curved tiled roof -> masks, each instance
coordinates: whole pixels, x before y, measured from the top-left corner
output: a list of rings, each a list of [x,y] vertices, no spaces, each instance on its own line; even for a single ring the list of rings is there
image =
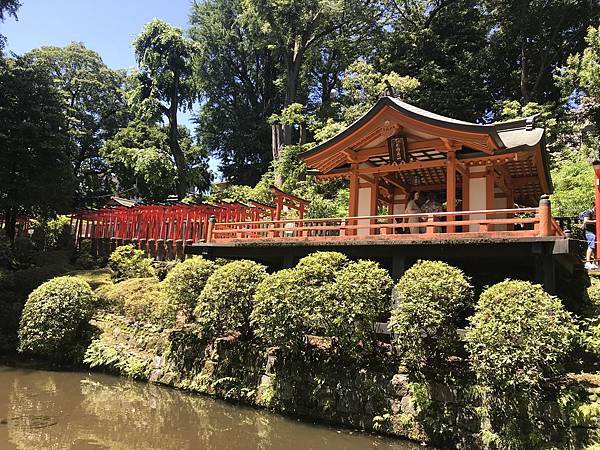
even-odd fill
[[[476,124],[439,115],[407,103],[393,97],[381,97],[370,110],[344,130],[328,140],[321,143],[300,155],[302,157],[307,157],[335,144],[350,135],[361,127],[383,108],[387,106],[409,117],[419,121],[443,128],[489,135],[499,149],[507,149],[524,146],[531,147],[536,145],[541,141],[544,131],[540,128],[533,128],[534,117],[487,124]]]

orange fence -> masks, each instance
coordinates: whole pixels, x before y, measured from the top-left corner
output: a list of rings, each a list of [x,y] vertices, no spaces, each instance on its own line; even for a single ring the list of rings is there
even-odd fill
[[[71,224],[77,244],[83,239],[91,239],[97,249],[96,240],[109,240],[134,243],[140,248],[151,251],[150,243],[163,241],[174,248],[178,241],[183,246],[206,240],[211,216],[223,222],[274,219],[275,207],[253,202],[249,206],[238,202],[224,203],[189,205],[185,204],[163,205],[138,205],[130,208],[121,206],[92,210],[80,211],[72,215]],[[107,254],[110,250],[99,252]]]
[[[549,205],[536,208],[488,210],[370,216],[268,221],[243,221],[226,223],[217,221],[209,230],[207,242],[223,242],[250,239],[301,239],[308,240],[377,238],[412,239],[453,238],[482,237],[482,235],[493,237],[561,236],[563,232],[551,216]]]

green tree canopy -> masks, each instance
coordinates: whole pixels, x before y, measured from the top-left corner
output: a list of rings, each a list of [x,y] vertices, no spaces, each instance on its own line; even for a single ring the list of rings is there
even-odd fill
[[[124,190],[150,200],[158,201],[164,200],[175,191],[176,165],[170,149],[168,130],[162,127],[137,120],[132,122],[126,127],[119,130],[113,138],[109,139],[101,150],[101,154],[111,166],[112,173],[117,176],[120,190]],[[179,126],[178,133],[178,142],[184,156],[185,168],[190,186],[195,186],[202,192],[209,186],[208,163],[205,152],[194,143],[187,128]]]
[[[34,214],[49,215],[70,208],[74,188],[73,175],[66,144],[68,139],[61,97],[48,73],[32,62],[31,58],[17,57],[0,61],[0,121],[2,125],[0,131],[0,209],[4,212],[6,223],[6,233],[10,239],[14,238],[16,216],[22,214]]]
[[[138,118],[153,122],[166,118],[168,126],[169,147],[177,169],[176,187],[179,199],[186,197],[189,180],[184,152],[179,141],[178,110],[190,109],[197,96],[197,86],[195,81],[193,68],[194,60],[200,50],[196,43],[184,36],[182,30],[174,27],[158,19],[154,19],[146,25],[141,33],[133,42],[138,68],[135,75],[136,81],[131,96]]]
[[[268,117],[281,108],[283,100],[276,82],[280,75],[280,59],[266,43],[266,33],[253,21],[243,16],[244,10],[242,0],[209,0],[192,5],[190,36],[201,49],[196,75],[199,84],[201,105],[196,118],[198,137],[202,146],[220,160],[220,169],[225,179],[242,184],[255,184],[268,167],[271,157],[271,129],[267,122]]]
[[[53,79],[62,99],[68,137],[67,150],[79,185],[78,190],[79,202],[86,203],[86,197],[110,193],[110,179],[107,175],[107,167],[98,152],[106,140],[114,135],[118,129],[127,123],[129,114],[124,94],[125,73],[108,68],[98,53],[87,48],[81,43],[74,42],[63,48],[50,46],[34,49],[26,55]]]
[[[361,0],[307,0],[300,2],[292,0],[245,0],[246,15],[257,21],[258,25],[266,32],[268,45],[276,50],[283,60],[282,83],[284,87],[284,107],[298,102],[302,81],[307,80],[303,73],[306,69],[305,62],[314,48],[321,48],[326,40],[335,39],[338,31],[343,30],[348,39],[359,40],[366,36],[376,22],[375,8],[369,3]],[[283,144],[291,144],[292,140],[291,127],[284,125]]]

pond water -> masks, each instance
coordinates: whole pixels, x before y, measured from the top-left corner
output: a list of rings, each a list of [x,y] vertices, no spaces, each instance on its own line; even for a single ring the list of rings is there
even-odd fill
[[[193,395],[165,387],[136,382],[108,375],[66,372],[55,372],[0,366],[0,449],[127,449],[161,450],[182,449],[337,449],[381,449],[414,450],[420,447],[416,444],[300,422],[263,411],[228,404],[211,398]]]

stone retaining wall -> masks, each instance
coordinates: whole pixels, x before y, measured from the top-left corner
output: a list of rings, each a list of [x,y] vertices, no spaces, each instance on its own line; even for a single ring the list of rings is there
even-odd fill
[[[398,363],[391,357],[379,363],[362,366],[314,346],[301,355],[289,356],[275,348],[267,349],[233,335],[210,341],[204,340],[194,324],[174,330],[162,330],[153,326],[141,327],[117,316],[107,315],[93,322],[102,332],[94,345],[98,361],[102,360],[102,352],[110,353],[113,362],[100,364],[110,370],[154,382],[268,409],[284,414],[351,428],[388,434],[445,447],[476,448],[480,446],[480,421],[477,414],[477,389],[473,386],[450,386],[434,383],[413,383],[409,376],[398,369]],[[591,375],[586,379],[572,379],[574,397],[568,410],[558,408],[556,402],[547,406],[548,418],[561,444],[579,448],[597,436],[600,423],[600,386],[596,376]],[[114,349],[119,357],[114,359]]]

